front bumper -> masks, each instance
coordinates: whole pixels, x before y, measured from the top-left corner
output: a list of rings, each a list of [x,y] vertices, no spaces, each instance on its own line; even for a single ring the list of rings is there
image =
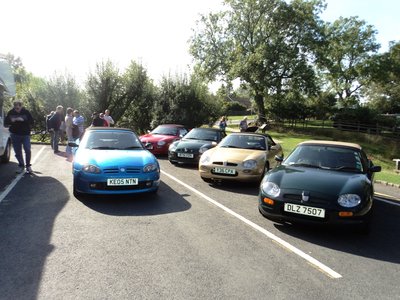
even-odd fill
[[[178,157],[178,156],[177,152],[173,151],[168,151],[168,157],[169,161],[180,163],[196,165],[198,165],[199,161],[201,155],[198,153],[190,153],[193,154],[193,158]]]
[[[259,196],[259,210],[262,215],[271,220],[280,223],[288,222],[293,223],[313,224],[320,225],[362,225],[369,221],[372,210],[372,201],[364,202],[364,204],[359,207],[351,208],[342,208],[337,205],[318,205],[314,203],[306,203],[294,201],[284,201],[266,196],[261,193]],[[315,208],[321,208],[325,210],[325,217],[321,218],[312,216],[308,216],[284,211],[284,204],[287,203],[295,204]],[[343,217],[339,216],[339,212],[352,212],[354,216],[348,217]],[[274,205],[266,204],[263,200],[265,197],[274,200]]]
[[[215,181],[228,181],[251,182],[258,182],[262,180],[264,170],[259,168],[251,169],[245,169],[241,167],[237,166],[231,167],[233,166],[228,166],[227,168],[235,170],[235,174],[219,174],[214,172],[215,168],[223,167],[219,165],[209,164],[211,165],[200,165],[199,168],[200,175],[202,178],[209,179]]]
[[[79,193],[90,194],[106,195],[119,194],[134,194],[141,193],[152,192],[157,190],[160,184],[160,176],[158,172],[154,172],[147,174],[134,174],[114,176],[104,176],[104,174],[93,174],[87,173],[80,171],[74,171],[74,191]],[[112,178],[131,178],[133,177],[138,178],[138,184],[129,186],[107,186],[107,179]]]

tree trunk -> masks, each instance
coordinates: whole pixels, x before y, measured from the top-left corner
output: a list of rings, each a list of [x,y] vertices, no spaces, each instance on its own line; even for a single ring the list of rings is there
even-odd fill
[[[255,96],[255,101],[257,108],[258,119],[260,123],[266,123],[265,108],[264,102],[264,98],[262,94],[257,93]]]

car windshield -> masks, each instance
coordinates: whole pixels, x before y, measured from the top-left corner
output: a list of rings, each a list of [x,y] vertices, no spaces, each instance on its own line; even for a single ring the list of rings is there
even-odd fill
[[[82,141],[80,146],[86,149],[109,150],[124,150],[143,149],[141,142],[133,132],[125,131],[90,131],[89,134],[85,135]]]
[[[166,135],[177,136],[178,130],[176,127],[166,126],[162,126],[163,125],[156,127],[153,131],[149,132],[152,134],[162,135]]]
[[[359,150],[352,148],[336,146],[320,145],[300,145],[289,155],[283,163],[285,165],[300,166],[312,168],[319,168],[339,171],[354,172],[360,173],[364,171],[361,154]]]
[[[256,135],[242,134],[232,134],[225,137],[221,142],[219,147],[234,148],[246,149],[259,150],[266,150],[266,146],[265,139],[263,136]]]
[[[218,131],[206,129],[198,128],[194,128],[196,129],[193,129],[186,135],[184,139],[200,140],[213,141],[217,142],[219,138],[219,136]]]

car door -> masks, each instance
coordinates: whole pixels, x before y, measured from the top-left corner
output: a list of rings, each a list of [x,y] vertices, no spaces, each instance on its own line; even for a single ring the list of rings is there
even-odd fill
[[[275,167],[277,164],[275,157],[277,155],[282,155],[282,150],[280,145],[274,142],[271,136],[268,135],[264,138],[266,138],[266,141],[268,150],[267,157],[271,168]]]

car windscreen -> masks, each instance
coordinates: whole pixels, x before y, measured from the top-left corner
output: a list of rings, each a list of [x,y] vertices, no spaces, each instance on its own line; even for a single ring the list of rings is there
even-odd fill
[[[166,126],[157,126],[152,132],[151,130],[151,134],[166,135],[168,135],[177,136],[178,130],[176,127]]]
[[[238,148],[243,149],[262,150],[266,150],[266,146],[265,139],[263,136],[251,135],[247,135],[231,134],[226,137],[221,141],[220,146],[220,147],[227,148]]]
[[[86,149],[109,150],[126,150],[143,149],[143,146],[140,141],[134,133],[128,131],[124,132],[123,131],[119,132],[115,131],[111,132],[92,131],[85,135],[80,146]]]
[[[285,165],[302,166],[306,167],[327,169],[339,171],[352,172],[364,172],[365,167],[363,165],[360,151],[356,149],[345,147],[321,145],[300,145],[287,157],[283,163]]]
[[[219,137],[219,135],[217,131],[213,130],[202,129],[200,128],[196,128],[194,129],[193,129],[186,135],[184,139],[201,140],[212,141],[217,142]]]

